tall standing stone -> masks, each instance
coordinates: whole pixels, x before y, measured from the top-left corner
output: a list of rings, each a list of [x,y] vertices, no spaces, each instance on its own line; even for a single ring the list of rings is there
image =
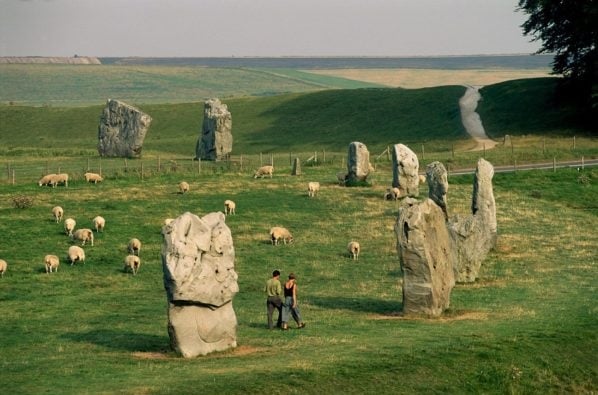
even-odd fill
[[[429,190],[429,198],[433,200],[443,211],[446,219],[448,219],[447,200],[447,195],[449,186],[448,181],[448,172],[441,162],[436,161],[429,164],[426,168],[426,177]]]
[[[232,151],[233,138],[232,133],[232,118],[226,104],[221,103],[219,99],[215,98],[204,101],[204,115],[201,134],[198,139],[196,146],[196,159],[207,160],[221,160],[227,157]]]
[[[184,357],[190,358],[236,347],[236,335],[237,321],[232,305],[233,296],[238,292],[237,275],[234,269],[234,250],[231,232],[225,223],[224,213],[219,212],[209,214],[201,218],[191,213],[186,212],[162,228],[163,244],[161,252],[165,286],[168,303],[168,330],[173,348]]]
[[[141,156],[143,142],[151,123],[152,119],[149,115],[132,106],[117,100],[109,99],[102,113],[98,129],[98,151],[100,156],[109,157],[122,157],[133,158]]]
[[[347,164],[347,175],[346,179],[349,186],[352,182],[365,182],[370,172],[371,167],[369,157],[369,152],[366,145],[360,142],[353,142],[349,144]]]
[[[300,159],[296,157],[293,162],[292,170],[291,175],[298,176],[302,174],[301,167]]]
[[[393,146],[392,158],[393,160],[393,179],[392,186],[398,188],[401,192],[401,196],[417,197],[419,194],[419,177],[418,173],[419,169],[419,162],[416,154],[406,146],[402,144],[397,144]]]

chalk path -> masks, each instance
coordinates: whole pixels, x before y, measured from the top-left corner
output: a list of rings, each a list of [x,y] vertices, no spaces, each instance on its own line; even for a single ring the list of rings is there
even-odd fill
[[[460,98],[459,103],[461,114],[461,120],[467,132],[476,142],[476,147],[472,149],[473,151],[494,148],[497,143],[489,138],[486,134],[479,115],[475,110],[476,110],[478,102],[481,98],[478,88],[471,86],[467,86],[465,94]]]

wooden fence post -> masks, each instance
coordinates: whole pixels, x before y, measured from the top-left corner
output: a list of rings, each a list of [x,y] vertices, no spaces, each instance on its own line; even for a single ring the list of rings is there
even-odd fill
[[[272,153],[270,156],[270,165],[273,166],[274,166],[274,162],[273,155]]]
[[[391,159],[391,155],[390,146],[387,146],[386,152],[387,156],[387,160],[390,161]]]
[[[201,158],[198,158],[198,166],[197,171],[198,169],[198,175],[201,175]]]
[[[576,136],[573,136],[573,150],[577,149],[576,148]]]
[[[240,170],[242,173],[243,169],[243,155],[240,155]]]
[[[99,163],[99,175],[102,176],[102,161],[100,156]]]
[[[157,170],[159,174],[161,171],[161,163],[160,156],[158,156],[157,159]]]
[[[553,157],[553,172],[556,172],[556,157]]]
[[[584,170],[585,166],[584,156],[582,156],[581,159],[581,169]]]
[[[141,162],[140,167],[140,177],[143,182],[143,177],[144,169],[143,162]]]
[[[124,170],[126,174],[128,171],[128,165],[127,158],[124,158],[124,165],[125,169]]]
[[[423,143],[421,144],[422,156],[422,160],[425,160],[425,147]]]
[[[263,157],[261,151],[260,154],[260,167],[263,166]]]
[[[326,152],[327,151],[323,150],[323,163],[327,162],[326,161]]]
[[[15,183],[15,171],[16,170],[12,169],[12,184],[14,187]]]
[[[89,172],[90,168],[90,159],[88,156],[87,161],[87,166],[86,171]]]

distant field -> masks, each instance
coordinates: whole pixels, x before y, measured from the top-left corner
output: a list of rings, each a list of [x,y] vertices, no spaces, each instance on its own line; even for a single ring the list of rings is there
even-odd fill
[[[309,70],[307,72],[325,76],[337,77],[393,87],[413,89],[418,88],[451,85],[459,85],[484,86],[517,79],[546,77],[550,76],[550,69],[479,69],[457,70],[427,69],[331,69]]]

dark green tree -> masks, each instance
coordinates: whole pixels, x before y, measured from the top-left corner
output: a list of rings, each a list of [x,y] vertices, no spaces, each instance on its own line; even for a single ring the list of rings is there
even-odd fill
[[[522,26],[524,34],[532,36],[534,40],[542,40],[542,46],[538,53],[554,53],[553,73],[564,75],[566,83],[576,91],[594,111],[598,110],[598,0],[519,0],[517,9],[529,15],[528,19]]]

